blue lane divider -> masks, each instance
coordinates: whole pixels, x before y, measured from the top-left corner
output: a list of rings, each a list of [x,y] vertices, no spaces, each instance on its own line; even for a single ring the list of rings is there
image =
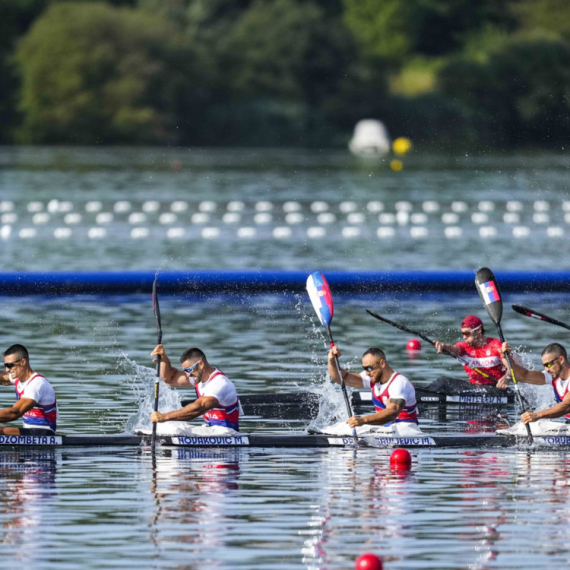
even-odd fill
[[[48,295],[126,293],[151,293],[155,271],[62,272],[0,272],[0,295]],[[157,275],[160,293],[204,294],[213,293],[235,294],[252,293],[281,293],[304,292],[307,277],[313,269],[305,271],[254,270],[211,270],[162,271]],[[404,293],[475,292],[474,270],[447,271],[443,270],[415,271],[352,271],[324,270],[325,274],[334,293],[368,293],[397,292]],[[502,292],[570,292],[570,271],[495,271]]]

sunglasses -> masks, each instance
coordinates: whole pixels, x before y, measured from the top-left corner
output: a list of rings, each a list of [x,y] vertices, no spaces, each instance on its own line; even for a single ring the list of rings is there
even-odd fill
[[[377,362],[375,365],[369,366],[362,366],[363,370],[367,372],[370,372],[376,368],[376,364],[378,364]]]
[[[14,362],[4,362],[4,365],[6,369],[10,370],[20,362],[21,362],[22,359],[20,359]]]
[[[185,368],[183,368],[183,371],[188,374],[190,374],[197,365],[197,364],[201,362],[201,360],[198,360],[198,361],[189,367]]]
[[[550,369],[559,359],[559,357],[556,357],[556,358],[550,361],[543,363],[543,365],[546,369]]]

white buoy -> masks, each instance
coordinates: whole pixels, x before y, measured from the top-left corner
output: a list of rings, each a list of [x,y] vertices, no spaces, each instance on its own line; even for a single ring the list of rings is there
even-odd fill
[[[203,239],[215,239],[219,237],[220,235],[220,229],[216,227],[205,227],[204,229],[203,227],[201,234]]]
[[[206,212],[210,213],[215,211],[217,207],[217,206],[216,202],[212,201],[203,201],[199,204],[199,208],[198,208],[200,212]]]
[[[1,215],[0,222],[3,224],[12,224],[16,223],[18,219],[18,215],[15,213],[6,213]]]
[[[271,222],[272,220],[272,216],[270,213],[264,212],[262,213],[257,213],[254,217],[254,223],[259,224],[267,224]]]
[[[349,226],[342,228],[342,236],[347,239],[350,239],[358,237],[361,235],[361,229],[357,227],[353,226]]]
[[[506,212],[503,216],[503,222],[507,224],[516,224],[520,223],[520,216],[518,213],[512,212]]]
[[[434,201],[424,201],[422,205],[422,209],[427,213],[431,213],[438,212],[440,209],[440,205],[438,202]]]
[[[288,213],[285,217],[285,223],[293,225],[302,223],[305,219],[304,215],[302,213],[298,212],[291,212],[293,213]]]
[[[488,214],[487,214],[483,212],[475,212],[471,215],[471,219],[474,224],[480,224],[487,223],[489,218]]]
[[[564,237],[564,229],[561,227],[550,227],[548,228],[547,229],[547,233],[548,237]]]
[[[270,202],[266,201],[260,201],[255,204],[255,208],[257,212],[268,212],[272,210],[274,205]]]
[[[100,212],[103,207],[103,205],[101,201],[90,201],[85,204],[85,211],[91,213],[93,213]]]
[[[171,205],[171,211],[177,213],[179,213],[187,211],[189,207],[188,203],[184,201],[174,201]]]
[[[130,202],[126,201],[119,201],[114,204],[114,211],[118,213],[122,213],[130,211],[132,206]]]
[[[148,201],[147,201],[142,204],[142,208],[143,212],[148,213],[152,213],[158,211],[160,208],[160,202],[155,200],[150,200]]]
[[[202,224],[207,223],[210,219],[210,218],[209,214],[205,213],[194,213],[191,217],[191,223],[194,224]]]
[[[44,212],[40,212],[35,214],[32,218],[32,222],[35,224],[45,224],[49,221],[50,217],[49,213]]]
[[[69,225],[79,224],[81,222],[82,218],[81,214],[77,213],[69,213],[65,215],[64,219],[64,223],[68,224]]]
[[[91,239],[100,239],[105,238],[107,234],[107,230],[105,228],[99,227],[93,227],[88,230],[88,238]]]
[[[489,212],[494,211],[495,207],[495,203],[491,201],[485,200],[487,201],[480,201],[478,205],[478,209],[482,212]]]
[[[230,224],[239,223],[241,220],[241,214],[240,214],[236,212],[225,212],[222,218],[223,223]]]
[[[550,215],[542,212],[538,212],[533,214],[533,222],[536,224],[545,224],[549,223],[550,219]]]
[[[129,215],[128,220],[129,224],[140,224],[146,222],[147,218],[146,214],[141,212],[134,212]]]
[[[417,225],[424,225],[428,222],[428,218],[427,214],[417,212],[419,213],[413,213],[410,217],[411,223]]]
[[[326,229],[322,227],[309,227],[307,230],[307,237],[311,239],[317,239],[324,238],[326,235]]]
[[[13,212],[14,208],[15,205],[13,201],[0,201],[0,213],[9,212]]]
[[[322,212],[324,213],[320,213],[317,217],[317,220],[319,224],[330,224],[335,222],[337,217],[333,214],[329,212]]]
[[[387,239],[392,238],[394,237],[396,233],[394,228],[390,227],[381,227],[377,229],[377,237],[383,239]]]
[[[166,234],[168,239],[180,239],[184,237],[185,235],[185,229],[181,227],[177,227],[173,228],[168,229]]]
[[[468,209],[468,205],[466,202],[462,201],[453,201],[451,205],[451,209],[453,212],[460,213],[466,212]]]
[[[283,211],[288,213],[292,212],[296,212],[302,209],[302,207],[300,203],[295,201],[288,201],[283,204]]]
[[[143,239],[148,237],[150,232],[148,228],[146,227],[138,227],[136,228],[132,228],[130,235],[131,235],[131,238],[136,239]]]
[[[380,224],[385,225],[392,225],[396,223],[396,215],[392,213],[380,213],[378,219]]]
[[[359,212],[352,212],[354,213],[349,213],[347,216],[347,222],[352,225],[363,224],[365,223],[365,215]]]
[[[455,225],[459,223],[459,215],[455,213],[451,212],[447,212],[443,214],[442,215],[442,222],[447,225]]]
[[[518,238],[525,238],[529,236],[530,235],[530,231],[528,227],[524,226],[517,226],[513,228],[512,233],[513,237]]]
[[[177,222],[178,216],[175,214],[171,212],[163,212],[159,217],[159,223],[163,225],[169,225]]]
[[[249,239],[255,237],[256,233],[256,229],[253,227],[240,227],[237,231],[237,236],[240,238],[245,239]]]
[[[67,228],[63,227],[61,228],[56,228],[54,231],[54,237],[57,239],[68,239],[72,236],[72,232],[71,228]]]
[[[376,213],[384,211],[385,207],[383,202],[379,201],[371,201],[367,203],[367,208],[370,213]]]
[[[245,205],[243,202],[239,201],[230,201],[227,205],[227,211],[230,212],[240,212],[245,209]]]
[[[329,204],[323,201],[314,201],[310,206],[311,211],[315,213],[319,213],[328,211],[329,209]]]
[[[273,237],[277,239],[286,239],[291,237],[292,233],[292,232],[291,228],[284,226],[286,227],[278,227],[274,228],[273,233]]]
[[[410,236],[415,239],[424,239],[428,237],[429,236],[429,232],[428,228],[421,226],[414,226],[410,228]]]
[[[534,204],[534,210],[537,212],[546,212],[550,210],[550,204],[546,201],[540,200],[542,201],[535,201]]]
[[[395,210],[398,212],[411,212],[413,208],[413,204],[411,202],[407,201],[399,201],[395,203]]]
[[[524,207],[522,202],[518,201],[508,201],[506,204],[506,208],[508,212],[520,212],[522,211]]]
[[[19,232],[19,237],[22,239],[31,239],[35,237],[37,233],[35,229],[33,228],[21,228]]]
[[[356,202],[350,201],[344,201],[339,204],[339,210],[343,213],[348,213],[356,211],[358,206]]]
[[[481,226],[479,229],[479,234],[481,238],[492,238],[497,236],[497,229],[493,226]]]
[[[382,156],[390,152],[391,145],[389,136],[386,128],[381,121],[373,119],[366,119],[360,121],[356,124],[352,138],[349,143],[349,148],[352,153],[356,155],[369,156]]]
[[[8,240],[10,237],[12,230],[11,226],[7,225],[3,225],[5,226],[0,227],[0,239],[4,240]]]
[[[449,226],[444,229],[444,234],[446,238],[450,239],[454,239],[459,238],[463,235],[463,231],[462,227],[458,226]]]
[[[109,212],[102,212],[98,214],[97,215],[95,219],[95,220],[97,224],[107,224],[112,222],[114,218],[113,214]]]
[[[43,211],[44,207],[43,203],[38,201],[34,201],[27,204],[27,211],[31,213],[39,212]]]

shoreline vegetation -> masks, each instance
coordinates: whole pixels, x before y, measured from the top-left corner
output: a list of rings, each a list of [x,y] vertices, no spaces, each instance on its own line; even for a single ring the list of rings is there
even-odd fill
[[[322,147],[345,148],[357,121],[370,117],[384,122],[391,137],[408,137],[420,148],[564,148],[570,123],[570,4],[565,0],[119,0],[77,2],[61,0],[0,0],[0,72],[4,89],[0,90],[0,144]]]

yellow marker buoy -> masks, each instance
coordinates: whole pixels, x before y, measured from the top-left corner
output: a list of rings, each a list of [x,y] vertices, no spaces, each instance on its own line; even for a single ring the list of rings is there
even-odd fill
[[[400,137],[395,139],[392,145],[393,151],[396,155],[403,155],[410,151],[412,147],[412,143],[408,138],[404,137]]]
[[[403,165],[402,161],[398,160],[399,159],[395,159],[390,162],[390,167],[393,171],[398,172],[402,170],[403,169]]]

